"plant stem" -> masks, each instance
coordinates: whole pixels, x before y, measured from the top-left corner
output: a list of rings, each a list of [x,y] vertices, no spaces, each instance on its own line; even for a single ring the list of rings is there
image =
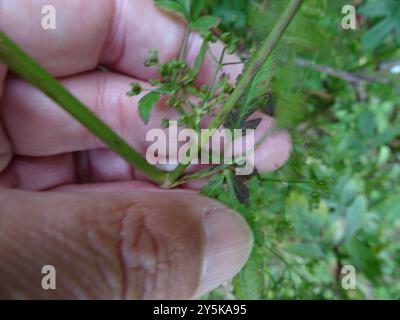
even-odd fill
[[[194,181],[206,178],[216,174],[223,171],[226,167],[227,166],[222,164],[220,165],[216,165],[213,167],[204,169],[191,174],[186,175],[177,180],[172,184],[167,187],[171,188],[174,188],[180,185]]]
[[[143,156],[135,150],[101,120],[81,102],[63,87],[61,83],[44,70],[44,69],[2,32],[0,32],[0,60],[4,62],[10,70],[36,87],[46,94],[108,146],[146,176],[153,181],[160,184],[162,183],[166,174],[164,172],[149,164]]]
[[[220,111],[212,121],[210,125],[211,129],[219,128],[223,123],[226,117],[235,106],[239,99],[245,92],[251,83],[253,79],[264,63],[268,58],[277,44],[302,4],[303,0],[292,0],[290,4],[283,14],[274,28],[260,49],[256,53],[253,59],[249,62],[249,66],[245,70],[232,94],[228,99]]]
[[[210,130],[219,128],[241,97],[246,91],[255,76],[270,55],[299,9],[303,1],[304,0],[292,0],[291,2],[262,46],[256,53],[254,57],[249,61],[249,65],[245,70],[240,79],[235,89],[223,106],[220,111],[211,122],[209,126]],[[184,172],[188,165],[179,164],[175,170],[168,174],[167,173],[165,184],[173,184]]]
[[[185,52],[186,52],[187,47],[190,33],[190,29],[188,25],[185,30],[185,33],[183,43],[180,52],[178,60],[183,60]]]

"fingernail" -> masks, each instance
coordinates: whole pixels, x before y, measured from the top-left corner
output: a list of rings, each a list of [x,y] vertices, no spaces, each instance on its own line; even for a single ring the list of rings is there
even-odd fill
[[[240,215],[228,209],[216,209],[205,216],[203,220],[206,236],[206,243],[203,269],[199,289],[196,296],[200,296],[207,293],[225,281],[230,279],[238,273],[249,257],[253,244],[253,235],[248,225]]]

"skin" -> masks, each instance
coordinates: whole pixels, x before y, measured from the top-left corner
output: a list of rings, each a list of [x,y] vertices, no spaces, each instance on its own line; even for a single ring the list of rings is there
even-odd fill
[[[163,191],[151,184],[139,173],[113,153],[44,95],[25,82],[8,73],[6,67],[0,64],[0,262],[0,298],[151,299],[186,299],[201,296],[232,277],[240,270],[250,254],[253,239],[249,227],[238,214],[218,203],[188,190]],[[128,98],[125,94],[131,81],[141,81],[146,87],[146,80],[157,75],[155,71],[142,66],[149,48],[158,48],[161,62],[178,57],[184,34],[183,24],[157,9],[150,0],[98,0],[94,6],[92,0],[18,0],[0,0],[0,28],[37,60],[80,99],[139,151],[146,153],[145,135],[148,129],[158,127],[162,117],[176,118],[175,112],[159,103],[147,127],[139,119],[137,108],[138,97]],[[292,146],[287,132],[276,130],[265,139],[256,153],[256,167],[264,172],[276,169],[287,160]],[[46,31],[41,28],[41,7],[50,4],[57,9],[57,30]],[[43,265],[53,265],[57,272],[57,290],[43,290],[41,286]],[[190,38],[186,59],[192,62],[201,44],[200,36],[193,34]],[[209,56],[201,69],[200,83],[207,83],[215,67]],[[274,124],[271,118],[263,116],[259,135]],[[233,79],[241,72],[241,66],[231,66],[225,70]],[[100,62],[112,72],[101,72],[94,70]],[[213,48],[216,53],[222,49],[217,43]],[[234,57],[228,56],[226,61],[236,61]]]

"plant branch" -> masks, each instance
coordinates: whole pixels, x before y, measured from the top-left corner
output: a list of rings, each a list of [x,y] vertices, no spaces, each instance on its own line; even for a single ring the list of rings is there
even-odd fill
[[[212,167],[201,170],[194,173],[185,175],[183,176],[168,187],[170,188],[174,188],[180,185],[194,181],[206,178],[216,174],[223,171],[226,167],[227,166],[222,164],[220,165],[216,165]]]
[[[187,47],[190,34],[190,30],[188,25],[185,30],[184,38],[180,52],[178,60],[183,60]]]
[[[310,61],[299,58],[297,58],[294,60],[297,65],[304,67],[309,67],[314,70],[345,81],[352,83],[357,83],[365,81],[366,82],[373,82],[385,84],[390,83],[389,79],[382,78],[378,77],[372,77],[356,73],[352,73],[347,71],[337,70],[331,67],[314,63]]]
[[[101,120],[81,102],[62,86],[62,84],[53,77],[40,66],[37,62],[21,49],[10,39],[2,32],[0,32],[0,60],[4,62],[10,70],[33,85],[46,94],[108,146],[151,180],[159,184],[163,182],[165,176],[164,172],[149,164],[143,156],[135,150]]]
[[[260,49],[256,53],[253,59],[249,62],[249,66],[245,70],[232,94],[226,102],[220,111],[213,120],[210,125],[210,129],[217,129],[222,125],[226,117],[231,111],[250,85],[253,79],[264,63],[268,58],[276,46],[302,4],[303,0],[292,0],[290,4],[279,20],[279,21],[274,28]]]
[[[235,106],[241,97],[246,91],[255,76],[274,49],[302,4],[303,0],[292,0],[291,2],[266,40],[250,61],[248,66],[242,75],[235,89],[223,106],[218,114],[214,118],[210,124],[209,129],[216,129],[220,127],[226,118]],[[187,167],[187,165],[179,164],[175,170],[167,175],[166,180],[166,188],[169,184],[173,184],[183,173]]]

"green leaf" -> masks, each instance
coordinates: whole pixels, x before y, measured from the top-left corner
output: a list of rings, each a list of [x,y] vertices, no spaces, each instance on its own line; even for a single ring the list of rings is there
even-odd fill
[[[241,204],[247,205],[249,201],[249,191],[247,187],[243,181],[242,176],[234,176],[234,190],[236,197]]]
[[[362,16],[367,17],[373,17],[371,18],[384,16],[390,14],[390,12],[386,2],[379,0],[377,1],[373,1],[369,2],[365,5],[358,9],[358,11]]]
[[[240,109],[239,114],[237,120],[237,125],[241,124],[245,119],[249,115],[259,106],[258,101],[261,98],[266,97],[273,74],[273,59],[269,58],[263,65],[252,81],[252,82],[246,94],[245,99]]]
[[[240,185],[239,189],[240,188],[239,190],[237,185],[236,187],[235,177],[234,173],[231,171],[225,171],[225,176],[227,184],[227,193],[229,197],[228,197],[230,204],[234,205],[235,204],[242,204],[241,199],[243,198],[237,193],[243,190]]]
[[[179,2],[168,0],[155,0],[155,4],[160,8],[167,11],[174,13],[188,20],[189,19],[188,12],[183,4]]]
[[[205,0],[192,0],[191,13],[191,17],[194,22],[200,15],[205,5]]]
[[[381,265],[380,261],[377,257],[376,253],[373,252],[370,246],[356,238],[354,238],[348,242],[346,248],[351,260],[351,264],[354,264],[356,270],[362,271],[370,280],[375,281],[380,276],[381,272]]]
[[[392,195],[390,196],[389,196],[375,208],[379,213],[382,218],[385,218],[389,223],[393,223],[397,220],[399,220],[400,222],[400,203],[398,195]]]
[[[219,17],[211,16],[202,16],[192,23],[191,24],[190,26],[192,30],[202,31],[206,31],[216,27],[218,26],[220,22],[220,18]]]
[[[177,0],[177,2],[181,4],[187,13],[189,18],[190,18],[190,15],[189,14],[191,10],[191,2],[194,0]]]
[[[324,243],[329,245],[330,246],[334,246],[338,245],[342,241],[344,234],[345,227],[345,223],[344,219],[338,219],[337,221],[333,222],[331,222],[324,233],[323,237],[323,241]]]
[[[228,0],[221,0],[217,1],[212,1],[216,4],[212,6],[212,14],[216,16],[221,17],[224,30],[237,31],[243,32],[247,24],[247,17],[248,19],[247,9],[248,3],[251,3],[253,1],[243,0],[234,0],[236,1]]]
[[[192,75],[195,77],[197,76],[203,63],[207,53],[209,46],[209,45],[208,41],[203,41],[203,43],[197,56],[194,63],[193,67],[191,71]]]
[[[234,280],[235,289],[236,289],[235,295],[236,295],[241,299],[261,299],[265,281],[261,266],[263,262],[263,258],[262,255],[255,251],[254,251],[249,260],[239,274]]]
[[[223,188],[224,180],[225,178],[223,174],[220,174],[213,176],[209,181],[201,190],[201,194],[210,197],[214,198],[218,196]]]
[[[374,136],[376,123],[375,116],[371,111],[367,110],[366,110],[362,112],[357,120],[357,126],[359,130],[363,135],[367,137],[371,137]]]
[[[152,92],[151,92],[140,99],[139,104],[139,112],[140,116],[145,124],[147,124],[150,118],[150,115],[153,108],[160,98],[160,93]]]
[[[240,129],[245,130],[251,129],[252,130],[256,130],[259,125],[262,121],[262,118],[256,118],[254,119],[248,120],[245,122],[243,124],[240,128]],[[245,136],[245,131],[243,133]]]
[[[395,28],[396,38],[397,43],[400,43],[400,23],[398,23]],[[399,17],[400,19],[400,14]]]
[[[286,201],[285,208],[286,216],[289,221],[295,229],[297,235],[301,238],[307,240],[314,240],[321,235],[323,230],[325,227],[327,219],[327,214],[323,209],[319,210],[310,210],[309,205],[308,199],[303,195],[299,193],[292,191]]]
[[[358,196],[354,201],[351,206],[347,208],[346,213],[346,224],[344,234],[345,239],[349,239],[353,237],[362,227],[365,222],[367,210],[367,199],[363,196]]]
[[[301,243],[297,244],[290,244],[286,245],[286,251],[288,252],[304,258],[313,259],[317,259],[324,258],[324,253],[319,246],[315,243]]]
[[[396,136],[400,134],[400,128],[391,127],[376,136],[372,141],[371,146],[372,148],[376,148],[378,147],[386,144],[393,140]]]
[[[362,44],[365,50],[372,51],[380,45],[386,38],[396,26],[397,23],[397,19],[391,17],[382,20],[373,27],[366,32],[362,38]]]

